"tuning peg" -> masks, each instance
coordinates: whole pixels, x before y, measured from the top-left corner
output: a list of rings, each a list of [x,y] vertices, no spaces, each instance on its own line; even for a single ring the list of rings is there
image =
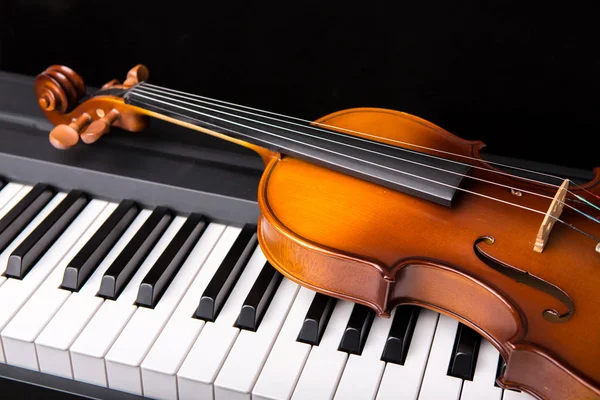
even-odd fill
[[[58,149],[67,149],[77,144],[80,132],[91,122],[90,114],[84,113],[82,115],[72,121],[69,125],[63,124],[57,126],[50,132],[49,139],[53,146]]]
[[[130,87],[135,85],[142,81],[148,80],[149,76],[149,70],[143,64],[139,64],[133,68],[128,72],[126,80],[123,82],[123,86]]]
[[[106,133],[108,133],[112,124],[119,118],[120,114],[118,110],[113,109],[101,118],[91,123],[84,133],[81,134],[81,138],[84,143],[89,144],[93,143],[96,141]]]

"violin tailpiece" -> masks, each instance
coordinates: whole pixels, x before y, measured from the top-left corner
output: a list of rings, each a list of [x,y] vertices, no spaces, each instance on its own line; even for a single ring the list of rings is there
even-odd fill
[[[536,252],[541,253],[544,249],[548,241],[552,229],[556,221],[560,218],[565,202],[566,195],[568,192],[569,179],[565,179],[557,191],[557,192],[550,205],[548,210],[538,231],[538,232],[533,250]]]

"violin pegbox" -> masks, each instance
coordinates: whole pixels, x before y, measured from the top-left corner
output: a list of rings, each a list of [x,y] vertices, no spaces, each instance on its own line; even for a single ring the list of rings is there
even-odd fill
[[[35,89],[39,104],[48,119],[57,126],[50,132],[49,139],[52,145],[59,149],[67,149],[77,144],[80,138],[86,144],[92,144],[109,131],[112,125],[130,131],[136,132],[145,128],[148,118],[138,112],[132,107],[124,103],[122,96],[130,88],[149,78],[149,70],[141,64],[131,69],[122,84],[116,78],[104,84],[98,92],[86,95],[86,86],[81,76],[71,69],[65,66],[54,65],[48,68],[35,79]]]

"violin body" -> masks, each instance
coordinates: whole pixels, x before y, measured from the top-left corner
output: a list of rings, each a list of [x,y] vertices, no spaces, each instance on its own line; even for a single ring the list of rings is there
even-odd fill
[[[312,289],[369,306],[385,317],[398,304],[416,304],[451,316],[476,330],[494,344],[508,364],[501,380],[502,386],[523,390],[546,399],[600,398],[600,298],[594,288],[600,288],[600,254],[594,252],[592,242],[584,243],[574,230],[557,225],[547,248],[541,254],[532,251],[542,216],[482,197],[461,193],[453,206],[449,208],[292,158],[272,158],[266,168],[258,193],[261,216],[259,223],[259,241],[266,256],[286,277]],[[380,136],[380,141],[398,140],[476,158],[484,143],[465,141],[425,121],[407,114],[382,109],[356,109],[339,112],[323,118],[317,122]],[[486,236],[494,237],[494,244],[479,244],[490,256],[556,285],[572,298],[576,311],[567,322],[549,322],[543,316],[544,310],[551,308],[566,312],[565,306],[552,296],[498,272],[480,260],[473,249],[477,239]],[[511,202],[516,198],[509,189],[467,179],[465,188]],[[518,200],[529,207],[547,208],[547,200],[522,193]],[[600,194],[600,171],[596,169],[595,179],[584,187]],[[570,212],[568,219],[584,227],[593,223]],[[490,178],[490,171],[472,170],[472,174]]]
[[[450,205],[444,205],[362,179],[229,135],[231,128],[213,129],[215,118],[203,125],[189,110],[186,118],[177,118],[185,109],[181,104],[169,105],[163,100],[182,101],[157,89],[140,89],[136,104],[124,100],[129,90],[136,87],[140,75],[147,79],[147,71],[139,67],[132,69],[123,85],[110,81],[100,91],[79,104],[84,89],[82,78],[66,67],[52,66],[36,79],[36,91],[41,108],[56,127],[49,136],[56,148],[72,147],[80,139],[89,144],[99,139],[113,125],[131,131],[141,131],[148,117],[155,117],[253,149],[267,164],[258,189],[259,208],[258,237],[263,252],[274,267],[291,280],[316,291],[369,306],[384,318],[397,305],[414,304],[454,317],[479,332],[497,348],[508,365],[498,382],[502,387],[520,389],[542,399],[600,399],[600,245],[582,232],[597,232],[596,222],[575,211],[573,205],[594,203],[600,194],[600,168],[595,169],[592,181],[568,189],[575,196],[564,203],[561,219],[579,230],[557,223],[541,251],[534,251],[545,211],[557,198],[557,186],[529,179],[523,180],[483,161],[479,153],[485,144],[477,141],[466,141],[423,119],[397,111],[363,108],[340,111],[314,122],[316,126],[395,147],[402,147],[471,166]],[[232,124],[248,123],[240,113]],[[190,97],[182,96],[194,107],[203,108]],[[169,115],[168,106],[178,109]],[[599,212],[590,211],[597,220]]]

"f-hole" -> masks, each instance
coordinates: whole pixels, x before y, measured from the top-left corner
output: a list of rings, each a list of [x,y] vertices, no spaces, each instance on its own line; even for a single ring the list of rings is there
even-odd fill
[[[550,295],[565,305],[569,311],[561,314],[556,309],[547,309],[543,311],[543,317],[548,321],[556,323],[560,323],[568,321],[573,315],[575,310],[574,303],[568,294],[558,287],[536,276],[524,271],[511,266],[491,256],[482,250],[480,244],[484,242],[488,245],[494,244],[494,238],[490,236],[483,236],[476,240],[474,244],[474,251],[480,260],[495,270],[519,282]]]

